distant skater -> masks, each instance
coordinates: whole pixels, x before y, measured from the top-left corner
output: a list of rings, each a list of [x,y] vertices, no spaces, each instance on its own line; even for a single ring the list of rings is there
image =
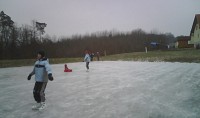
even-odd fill
[[[90,55],[91,61],[93,61],[94,53],[91,53]]]
[[[37,103],[34,105],[32,107],[33,110],[42,110],[46,107],[45,100],[45,93],[44,93],[48,82],[48,78],[51,81],[53,81],[52,70],[49,63],[47,58],[45,56],[45,52],[43,51],[39,51],[37,54],[37,61],[35,63],[33,71],[30,73],[27,79],[30,80],[32,75],[35,75],[35,85],[33,90],[33,94],[34,98]]]
[[[84,61],[86,62],[86,67],[88,73],[89,70],[89,64],[91,60],[90,56],[87,50],[85,53]]]
[[[99,61],[100,56],[99,52],[96,53],[97,59]]]

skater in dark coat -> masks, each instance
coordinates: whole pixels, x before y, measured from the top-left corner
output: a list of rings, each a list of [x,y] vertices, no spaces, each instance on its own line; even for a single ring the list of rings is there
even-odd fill
[[[91,53],[90,55],[91,61],[93,61],[94,53]]]
[[[96,53],[97,59],[99,61],[100,56],[99,52]]]
[[[35,75],[35,85],[33,90],[33,94],[34,98],[37,103],[31,107],[33,108],[31,109],[36,109],[41,110],[45,108],[46,107],[45,100],[45,92],[44,94],[48,81],[48,80],[53,81],[52,70],[51,68],[48,60],[45,56],[45,52],[43,51],[39,51],[37,54],[37,61],[35,63],[33,71],[30,73],[27,79],[30,80],[31,78],[31,76]]]

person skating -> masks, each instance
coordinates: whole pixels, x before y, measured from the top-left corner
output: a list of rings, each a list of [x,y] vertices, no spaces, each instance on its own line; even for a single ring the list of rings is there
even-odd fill
[[[91,61],[93,61],[94,53],[91,53],[90,56]]]
[[[35,75],[35,85],[33,90],[33,94],[34,98],[37,103],[34,105],[32,107],[33,110],[41,110],[45,108],[46,107],[45,100],[45,93],[44,93],[48,82],[48,78],[51,81],[55,80],[54,79],[52,75],[52,70],[49,63],[47,58],[45,56],[45,52],[43,51],[39,51],[37,54],[37,61],[35,63],[33,71],[29,74],[27,79],[30,80],[31,78],[31,76]]]
[[[89,70],[89,64],[91,60],[90,56],[87,50],[85,53],[84,61],[86,62],[86,67],[88,73]]]
[[[100,56],[99,52],[96,53],[97,59],[99,61]]]

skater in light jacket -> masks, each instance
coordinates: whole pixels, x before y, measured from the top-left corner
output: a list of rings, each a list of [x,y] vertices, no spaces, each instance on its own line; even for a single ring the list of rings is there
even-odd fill
[[[91,60],[90,56],[88,51],[85,51],[85,55],[84,60],[86,63],[86,67],[88,73],[89,70],[89,64]]]
[[[37,103],[34,105],[32,107],[33,110],[41,110],[45,108],[46,107],[45,100],[45,92],[44,94],[48,81],[48,80],[53,81],[52,70],[49,63],[47,58],[45,56],[45,52],[43,51],[39,51],[37,54],[37,61],[35,63],[33,71],[30,73],[27,79],[30,80],[31,78],[31,76],[35,75],[35,85],[33,90],[33,94],[34,98]]]

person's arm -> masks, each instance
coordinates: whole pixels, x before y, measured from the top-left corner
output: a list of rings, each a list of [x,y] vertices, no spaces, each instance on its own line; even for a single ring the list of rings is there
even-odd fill
[[[34,76],[35,72],[35,67],[34,65],[33,71],[29,74],[27,79],[30,80],[33,74]]]
[[[45,66],[46,71],[48,74],[48,78],[50,81],[54,81],[52,80],[54,79],[52,74],[52,70],[48,61],[46,61]]]

